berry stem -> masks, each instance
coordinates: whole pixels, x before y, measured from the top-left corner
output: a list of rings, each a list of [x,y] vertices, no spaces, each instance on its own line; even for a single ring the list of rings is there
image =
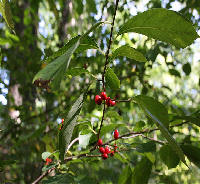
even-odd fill
[[[103,124],[105,114],[106,108],[106,104],[104,102],[103,113],[100,126],[97,136],[99,141],[101,129]]]
[[[108,46],[106,54],[105,58],[106,57],[105,65],[104,66],[104,70],[102,76],[103,89],[105,92],[105,83],[104,78],[106,70],[107,64],[108,64],[109,52],[111,47],[112,41],[112,37],[114,25],[116,13],[118,6],[118,4],[119,0],[116,0],[115,11],[114,12],[113,19],[111,27],[110,37]]]

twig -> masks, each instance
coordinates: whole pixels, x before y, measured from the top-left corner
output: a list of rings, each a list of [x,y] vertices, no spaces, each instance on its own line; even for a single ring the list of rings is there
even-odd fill
[[[109,53],[112,42],[112,37],[114,25],[116,13],[118,6],[118,4],[119,0],[116,0],[115,11],[114,12],[113,19],[111,27],[110,37],[108,47],[106,54],[106,59],[104,67],[104,70],[102,76],[102,78],[103,88],[105,92],[105,83],[104,78],[106,70],[107,65],[108,63]]]
[[[146,136],[142,134],[140,135],[146,139],[150,140],[162,145],[166,144],[166,142],[157,140]]]
[[[164,142],[153,139],[148,137],[142,134],[146,133],[150,133],[158,130],[160,129],[156,128],[154,129],[147,129],[143,131],[137,132],[131,132],[126,134],[120,135],[118,139],[128,138],[128,135],[130,139],[131,138],[142,135],[143,137],[156,142],[160,144],[165,144]],[[100,155],[89,155],[89,153],[93,152],[96,148],[97,146],[96,145],[94,146],[90,149],[88,153],[86,153],[75,156],[65,158],[65,161],[69,161],[75,159],[77,159],[83,157],[100,157]],[[35,180],[32,184],[36,184],[40,181],[46,176],[53,170],[55,169],[55,167],[45,172]],[[170,126],[170,128],[181,126],[184,124],[188,123],[190,121],[186,121],[184,122],[183,122],[179,124]],[[104,145],[110,145],[108,144],[117,140],[113,139],[103,144]]]
[[[31,183],[33,184],[37,184],[38,183],[46,176],[56,168],[54,167],[45,172],[41,175],[33,182]]]
[[[75,142],[79,141],[79,138],[78,137],[74,139],[69,145],[66,151],[67,152]]]
[[[106,104],[104,102],[103,113],[101,121],[100,126],[97,137],[98,137],[98,140],[100,138],[100,134],[103,123],[106,109]]]
[[[129,102],[133,99],[129,98],[131,99],[123,100],[114,100],[117,102]]]

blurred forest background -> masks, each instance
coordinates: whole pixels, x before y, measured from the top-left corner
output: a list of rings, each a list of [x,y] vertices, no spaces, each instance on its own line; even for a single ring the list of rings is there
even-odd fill
[[[87,74],[74,77],[66,75],[62,81],[60,89],[54,91],[41,89],[32,84],[33,76],[47,64],[41,61],[50,55],[61,47],[71,38],[84,32],[98,21],[105,20],[111,22],[115,4],[114,0],[30,0],[11,0],[10,5],[16,34],[9,30],[2,16],[0,14],[0,46],[1,50],[0,83],[0,183],[31,183],[41,174],[41,170],[44,164],[40,155],[46,151],[52,152],[56,150],[58,126],[64,114],[80,94],[85,85],[89,80]],[[124,57],[114,61],[115,71],[122,84],[119,95],[121,99],[127,99],[139,94],[143,94],[154,97],[166,105],[171,116],[176,113],[179,117],[199,114],[200,108],[200,40],[198,39],[191,46],[184,49],[177,49],[173,46],[135,33],[130,33],[116,38],[112,50],[126,43],[136,48],[146,56],[148,61],[145,65]],[[137,163],[138,154],[130,153],[124,153],[124,157],[105,161],[85,161],[78,163],[72,163],[69,170],[75,173],[82,183],[123,183],[128,167]],[[195,28],[199,31],[200,21],[200,0],[120,0],[114,30],[114,35],[122,24],[132,16],[151,8],[165,8],[177,11],[193,22]],[[156,152],[150,156],[157,162],[157,166],[152,173],[148,183],[171,183],[198,184],[200,180],[200,169],[194,165],[191,173],[182,163],[174,169],[169,169],[157,159],[158,153]],[[136,123],[142,119],[145,127],[155,127],[146,121],[148,121],[135,104],[131,103],[119,103],[115,110],[108,113],[107,117],[114,124],[126,123],[127,127],[119,128],[121,134],[128,129],[137,130]],[[97,50],[91,49],[73,57],[70,67],[86,67],[93,74],[100,78],[105,59]],[[181,142],[194,143],[200,150],[199,135],[200,128],[193,124],[185,124],[180,128],[176,127],[170,132]],[[95,106],[94,99],[96,92],[96,85],[89,92],[90,98],[81,113],[81,121],[90,121],[95,128],[101,117],[101,110]],[[95,30],[93,36],[102,50],[106,51],[110,30],[110,25],[104,25]],[[182,122],[181,118],[170,122],[173,123]],[[158,133],[152,135],[164,140]],[[105,135],[105,139],[111,137],[110,133]],[[138,138],[134,141],[145,142]],[[106,92],[112,94],[111,90]]]

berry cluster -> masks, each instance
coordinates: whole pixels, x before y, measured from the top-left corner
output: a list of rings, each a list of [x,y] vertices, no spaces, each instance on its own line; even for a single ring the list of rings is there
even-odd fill
[[[101,92],[101,94],[100,95],[96,95],[95,98],[95,103],[99,105],[103,104],[102,103],[102,101],[106,101],[105,102],[108,107],[111,106],[115,106],[116,105],[116,101],[110,99],[112,98],[108,97],[107,98],[106,92]]]
[[[48,164],[52,162],[52,159],[48,158],[46,158],[46,162],[45,165],[50,165]]]
[[[99,151],[102,155],[102,157],[105,161],[106,158],[107,160],[109,153],[111,157],[113,157],[115,152],[117,152],[117,148],[116,144],[114,147],[114,151],[113,149],[112,152],[109,146],[104,147],[106,148],[103,147],[103,143],[102,139],[99,139],[97,143],[97,144],[99,147]],[[114,133],[114,138],[117,139],[119,138],[119,134],[118,130],[115,130]]]

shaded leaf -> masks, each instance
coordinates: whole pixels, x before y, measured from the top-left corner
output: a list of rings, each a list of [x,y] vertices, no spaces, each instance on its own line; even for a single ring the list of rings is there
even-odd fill
[[[126,166],[122,171],[120,175],[118,180],[118,184],[127,184],[129,179],[131,176],[132,171],[130,167],[131,166]]]
[[[140,144],[136,147],[136,151],[141,153],[148,152],[155,152],[156,150],[156,144],[152,141],[149,142]]]
[[[114,72],[111,68],[107,68],[105,75],[105,78],[106,82],[111,89],[115,90],[120,88],[120,82],[118,78]]]
[[[165,145],[163,146],[162,146],[159,152],[160,156],[162,160],[167,166],[169,169],[174,168],[178,165],[180,160],[178,156],[172,149],[169,145]]]
[[[200,148],[194,146],[189,144],[185,144],[187,145],[181,145],[181,147],[184,153],[188,158],[191,162],[193,162],[196,166],[200,168]]]
[[[118,33],[118,35],[129,32],[134,32],[138,33],[143,34],[151,38],[172,44],[178,48],[184,48],[188,46],[193,43],[194,40],[198,38],[198,35],[195,30],[191,22],[189,21],[180,14],[174,11],[161,8],[156,8],[158,9],[152,9],[139,14],[128,20],[120,29]],[[178,25],[177,27],[177,23],[178,21]]]
[[[149,111],[149,114],[147,114],[152,120],[152,117],[148,115],[151,114],[153,115],[151,116],[154,116],[159,119],[160,123],[161,121],[163,125],[167,128],[168,128],[169,124],[168,114],[167,110],[164,105],[159,102],[156,100],[150,97],[142,95],[138,95],[140,96],[136,96],[134,99],[145,111],[145,112]]]
[[[188,75],[191,73],[191,67],[190,63],[185,63],[187,64],[184,64],[182,68],[185,74]]]
[[[145,157],[143,157],[141,161],[136,165],[132,174],[132,179],[131,184],[147,184],[151,173],[152,167],[152,163]]]
[[[185,165],[187,165],[185,159],[183,152],[179,146],[169,132],[167,128],[168,124],[169,124],[168,115],[167,111],[163,105],[159,102],[150,97],[139,95],[140,96],[136,96],[134,99],[144,111],[146,115],[154,121],[160,130],[162,134],[167,140],[172,149],[174,150]]]
[[[63,127],[59,132],[59,149],[60,153],[59,157],[62,162],[64,159],[65,151],[69,144],[71,140],[72,135],[74,128],[77,124],[77,119],[82,107],[84,100],[86,96],[86,93],[82,94],[78,98],[73,105],[65,118],[64,122]]]
[[[181,77],[180,73],[176,70],[174,69],[169,69],[169,73],[172,75],[179,77]]]
[[[194,124],[200,127],[200,119],[198,117],[192,116],[176,116],[177,120],[178,119],[189,121]]]
[[[113,59],[120,56],[124,56],[129,58],[132,59],[137,60],[135,61],[145,62],[147,61],[145,57],[144,57],[142,53],[141,53],[135,49],[127,45],[123,45],[125,46],[122,46],[116,49],[113,53],[112,57]]]

